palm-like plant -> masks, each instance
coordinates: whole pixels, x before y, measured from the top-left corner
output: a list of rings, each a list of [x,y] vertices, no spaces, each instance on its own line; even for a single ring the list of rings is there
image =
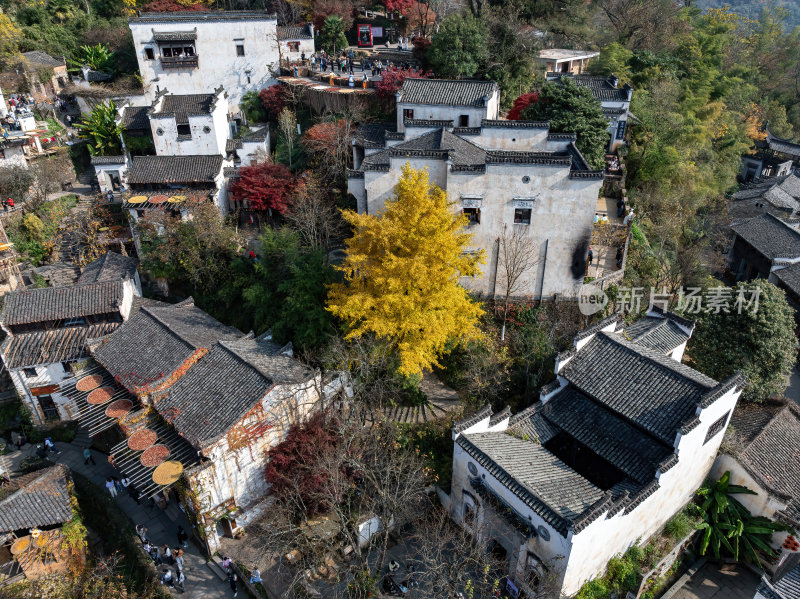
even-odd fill
[[[701,509],[704,514],[704,521],[697,528],[704,531],[700,541],[700,553],[704,556],[710,547],[715,558],[719,558],[724,549],[736,560],[740,560],[740,553],[743,559],[761,567],[761,563],[757,550],[761,551],[768,556],[773,557],[777,554],[769,545],[770,537],[775,531],[790,530],[787,526],[764,517],[753,516],[733,495],[741,494],[756,495],[757,493],[744,486],[730,484],[730,472],[726,471],[718,481],[705,483],[697,492],[698,497],[702,499]]]
[[[80,137],[89,140],[88,147],[91,156],[99,156],[118,155],[122,153],[122,144],[121,137],[123,130],[121,124],[117,120],[117,112],[115,102],[111,101],[107,104],[100,104],[95,107],[88,117],[76,125],[80,132]]]
[[[114,69],[114,56],[107,46],[99,43],[93,46],[84,45],[80,47],[79,51],[74,59],[69,59],[70,66],[74,69],[80,69],[84,64],[93,70],[108,73],[112,73]]]

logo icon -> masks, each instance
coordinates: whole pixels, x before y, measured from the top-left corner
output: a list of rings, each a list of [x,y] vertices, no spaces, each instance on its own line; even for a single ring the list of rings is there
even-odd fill
[[[605,293],[599,286],[590,283],[581,285],[578,295],[578,304],[580,312],[586,316],[594,314],[603,310],[609,301],[608,297]]]

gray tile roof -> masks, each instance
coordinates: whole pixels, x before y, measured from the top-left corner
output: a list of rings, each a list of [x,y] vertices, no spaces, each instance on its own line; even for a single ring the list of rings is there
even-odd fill
[[[772,274],[789,290],[797,297],[800,297],[800,263],[796,263],[785,268],[773,271]]]
[[[738,459],[751,475],[771,492],[785,499],[797,500],[800,496],[800,408],[788,401],[785,406],[777,410],[771,405],[750,409],[735,416],[731,422],[736,433],[742,430],[745,441],[739,448]],[[743,425],[743,418],[750,418],[753,422],[748,425]],[[747,440],[746,436],[748,431],[757,433]],[[756,423],[760,426],[760,430],[753,430]],[[765,422],[766,417],[771,417]]]
[[[788,226],[775,216],[767,213],[732,226],[731,229],[740,237],[756,250],[770,260],[783,257],[788,258],[800,257],[800,232]]]
[[[485,163],[486,157],[486,151],[474,144],[455,135],[444,129],[438,129],[366,157],[362,164],[362,170],[368,170],[376,166],[388,166],[390,157],[423,156],[445,160],[450,159],[454,165],[481,165]]]
[[[593,95],[602,102],[606,101],[623,102],[628,100],[628,93],[629,87],[618,88],[618,78],[611,76],[606,77],[602,76],[561,74],[547,74],[547,79],[563,84],[564,80],[569,79],[579,86],[589,88]]]
[[[230,11],[187,11],[165,12],[146,12],[140,13],[138,17],[129,19],[129,23],[162,23],[185,22],[204,22],[227,21],[258,20],[276,20],[276,15],[267,11],[249,10],[232,10]]]
[[[279,40],[292,40],[313,39],[311,28],[307,23],[303,25],[279,26],[277,28],[277,36]]]
[[[666,444],[672,445],[679,429],[696,411],[697,405],[706,393],[717,388],[717,382],[691,368],[651,350],[628,341],[618,334],[600,333],[596,334],[559,373],[582,392],[652,434]]]
[[[261,142],[265,141],[268,135],[269,129],[268,125],[264,125],[260,128],[255,130],[250,131],[240,139],[244,142]]]
[[[118,312],[122,304],[123,296],[123,281],[109,282],[77,284],[69,287],[53,287],[34,289],[25,289],[14,292],[5,296],[5,301],[0,318],[5,325],[16,325],[52,321]]]
[[[598,502],[604,498],[603,491],[578,474],[554,455],[536,443],[520,439],[506,433],[482,433],[478,434],[461,434],[456,441],[466,452],[485,468],[499,481],[536,512],[565,535],[568,528]]]
[[[467,106],[481,107],[485,105],[484,96],[491,96],[498,90],[497,83],[489,81],[428,79],[406,78],[400,91],[399,103],[408,103],[438,105]]]
[[[124,164],[127,158],[123,155],[118,155],[116,156],[92,156],[90,159],[92,165],[115,164]]]
[[[175,428],[186,439],[198,448],[208,447],[229,431],[231,427],[245,416],[276,384],[304,383],[311,380],[315,374],[312,370],[294,358],[280,354],[281,347],[271,342],[259,341],[250,336],[238,340],[218,342],[195,364],[172,386],[168,395],[157,402],[156,408]]]
[[[162,184],[213,183],[222,170],[223,160],[222,155],[191,155],[189,156],[134,156],[127,176],[129,184]]]
[[[509,423],[509,430],[513,433],[517,434],[523,438],[542,444],[547,442],[560,432],[559,428],[553,425],[541,415],[544,406],[541,402],[537,402],[511,417]]]
[[[800,156],[800,144],[794,142],[788,139],[780,138],[776,136],[766,126],[766,137],[765,141],[767,146],[772,150],[793,156]]]
[[[156,41],[189,41],[196,40],[197,36],[196,27],[192,30],[188,31],[163,31],[153,32],[153,39]]]
[[[20,529],[49,526],[64,523],[72,519],[72,514],[68,485],[68,468],[63,465],[56,465],[12,480],[12,484],[19,489],[0,501],[0,532],[8,532]]]
[[[106,281],[113,281],[130,279],[134,278],[137,271],[138,262],[135,258],[128,256],[124,256],[116,252],[108,251],[102,256],[89,263],[83,270],[78,280],[79,283],[90,283]]]
[[[143,307],[109,336],[90,342],[93,357],[118,381],[130,390],[151,384],[174,372],[199,349],[209,349],[220,339],[234,340],[241,337],[242,333],[236,329],[222,324],[195,306],[191,299],[174,305]]]
[[[149,106],[132,107],[130,106],[124,108],[122,114],[122,127],[128,130],[150,130],[150,122],[148,116]]]
[[[211,114],[216,98],[216,94],[193,94],[183,95],[167,94],[164,97],[158,110],[153,111],[152,115],[173,115],[178,124],[188,124],[188,117],[191,116]]]
[[[656,470],[661,462],[673,454],[672,447],[658,441],[653,437],[632,425],[601,405],[593,401],[571,387],[567,387],[551,398],[541,409],[541,416],[551,424],[560,429],[618,468],[627,475],[639,483],[645,484],[654,478]]]
[[[13,369],[82,359],[89,356],[89,351],[85,340],[109,334],[118,327],[120,323],[103,323],[86,326],[77,326],[37,332],[17,334],[7,337],[0,349],[6,368]]]
[[[385,137],[387,132],[396,132],[396,123],[362,123],[358,128],[354,137],[355,143],[364,147],[381,148],[385,147]]]
[[[767,599],[796,599],[800,598],[800,564],[787,573],[780,581],[773,582],[764,577],[756,590]]]
[[[31,51],[22,53],[23,58],[30,64],[38,66],[52,67],[65,66],[65,61],[63,57],[59,58],[55,58],[44,52],[38,51]]]
[[[490,418],[493,413],[492,407],[488,403],[476,412],[458,421],[454,422],[452,429],[455,432],[461,432],[487,418]]]
[[[624,336],[633,342],[665,355],[669,354],[682,344],[688,341],[689,337],[675,322],[668,318],[645,316],[623,329]]]

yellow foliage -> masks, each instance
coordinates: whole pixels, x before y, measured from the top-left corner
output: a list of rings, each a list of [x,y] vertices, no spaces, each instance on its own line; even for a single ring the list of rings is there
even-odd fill
[[[347,258],[337,269],[344,273],[344,282],[330,285],[327,309],[349,326],[348,340],[369,334],[390,342],[400,358],[399,372],[407,376],[416,375],[433,366],[451,339],[467,340],[479,337],[477,322],[483,311],[458,283],[460,276],[474,277],[480,274],[478,266],[486,260],[483,252],[469,254],[465,250],[472,238],[465,230],[467,222],[462,215],[454,215],[443,190],[429,184],[427,170],[414,170],[407,164],[395,189],[395,195],[378,215],[360,215],[352,211],[343,211],[343,218],[355,228],[354,236],[347,241]]]
[[[129,17],[136,16],[136,0],[123,0],[123,14]]]
[[[188,7],[199,4],[205,6],[209,6],[212,4],[212,0],[174,0],[179,4],[183,6]]]
[[[0,13],[0,63],[8,63],[20,56],[19,49],[19,44],[23,37],[22,32],[7,15]]]
[[[756,103],[751,102],[748,107],[748,110],[745,116],[745,130],[748,137],[754,141],[764,140],[766,137],[766,133],[764,126],[766,119],[765,109]]]

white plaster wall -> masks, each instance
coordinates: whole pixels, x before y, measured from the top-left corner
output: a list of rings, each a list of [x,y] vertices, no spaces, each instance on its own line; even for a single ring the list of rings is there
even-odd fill
[[[701,424],[680,439],[678,463],[659,478],[660,488],[628,514],[621,512],[611,518],[600,517],[572,538],[573,548],[566,570],[562,592],[567,595],[575,594],[584,582],[603,574],[610,558],[624,551],[638,541],[645,541],[662,527],[664,523],[686,504],[708,475],[723,437],[724,429],[707,443],[703,444],[709,426],[725,413],[733,410],[740,392],[731,390],[700,413]]]
[[[481,135],[466,138],[486,149],[496,149],[522,151],[552,151],[546,147],[549,128],[513,128],[498,126],[494,127],[485,125],[481,129]]]
[[[126,185],[126,176],[127,169],[124,164],[96,164],[94,167],[95,172],[101,192],[106,192],[112,189],[111,176],[113,174],[118,176],[122,185]]]
[[[571,559],[572,547],[571,539],[563,536],[491,475],[479,464],[472,459],[457,443],[454,448],[452,485],[451,496],[452,517],[458,523],[464,525],[464,488],[472,493],[479,504],[477,512],[476,526],[472,529],[466,527],[470,532],[486,537],[498,532],[497,518],[492,507],[485,505],[485,501],[474,491],[469,481],[470,476],[467,464],[473,462],[484,484],[492,488],[494,492],[510,505],[524,518],[528,519],[536,527],[542,526],[548,531],[550,538],[545,542],[542,537],[537,536],[527,541],[526,548],[534,553],[556,572],[556,578],[560,580],[564,568]],[[525,561],[518,559],[521,553],[525,553],[517,542],[523,538],[517,532],[512,539],[497,539],[509,551],[510,573],[518,579],[524,578],[518,568]],[[489,537],[481,540],[489,542]]]
[[[468,228],[473,237],[471,247],[485,250],[487,259],[480,279],[463,279],[465,286],[482,293],[503,292],[496,287],[493,252],[499,237],[517,230],[531,239],[531,243],[539,250],[540,263],[525,276],[524,288],[517,293],[523,296],[548,297],[556,293],[574,296],[583,279],[583,274],[574,278],[571,269],[576,248],[590,239],[596,202],[602,181],[595,179],[569,179],[569,167],[557,165],[488,165],[485,172],[448,172],[446,161],[427,158],[391,158],[389,172],[366,171],[363,182],[366,198],[362,201],[361,180],[352,179],[347,188],[359,201],[359,212],[363,203],[367,204],[368,214],[376,214],[393,195],[395,186],[406,163],[417,169],[428,168],[430,182],[446,190],[455,211],[461,210],[461,196],[482,197],[481,222]],[[514,225],[514,198],[535,198],[530,225]],[[531,178],[526,184],[522,180],[524,176]]]
[[[0,168],[12,167],[16,166],[24,168],[29,167],[25,157],[23,146],[10,146],[5,149],[5,157],[0,160]]]
[[[244,18],[240,20],[208,21],[200,19],[196,21],[157,22],[133,20],[129,23],[148,102],[152,102],[159,89],[166,89],[175,94],[210,93],[222,85],[229,95],[232,110],[237,107],[244,93],[252,90],[257,91],[275,83],[272,72],[277,72],[279,57],[275,18],[265,15],[261,19]],[[158,44],[153,41],[153,31],[173,32],[178,31],[190,31],[197,27],[197,38],[194,43],[199,66],[192,68],[163,69],[159,58]],[[239,38],[244,40],[245,56],[236,56],[236,42]],[[145,47],[153,48],[156,59],[146,60]]]
[[[404,132],[403,113],[406,108],[414,111],[413,118],[429,120],[448,120],[453,121],[455,126],[460,126],[459,117],[464,114],[469,116],[469,127],[479,127],[482,119],[496,118],[497,110],[493,108],[491,98],[488,106],[478,107],[419,104],[413,103],[398,103],[396,108],[397,128],[400,132]]]
[[[290,40],[283,40],[279,41],[280,47],[281,58],[285,60],[294,61],[300,61],[302,53],[304,53],[307,61],[315,51],[315,47],[313,37],[312,39]],[[289,42],[299,42],[299,47],[297,52],[292,52],[289,47]]]
[[[684,342],[676,348],[673,351],[670,355],[672,359],[678,362],[681,362],[688,342]]]
[[[192,137],[188,139],[178,139],[177,123],[174,117],[170,115],[151,115],[151,127],[157,155],[164,156],[177,155],[181,156],[194,155],[223,155],[225,151],[225,143],[228,132],[227,119],[223,107],[220,112],[223,118],[220,124],[219,114],[189,116],[189,124]],[[159,128],[163,130],[162,136],[156,133]],[[205,131],[206,126],[210,131]]]
[[[713,480],[717,480],[727,471],[731,472],[730,484],[737,485],[743,485],[757,493],[756,495],[741,494],[736,496],[737,500],[753,514],[770,518],[774,517],[775,512],[785,509],[786,503],[782,502],[776,498],[770,496],[769,492],[760,485],[744,468],[734,457],[727,454],[720,454],[714,462],[710,475]]]
[[[34,423],[44,423],[44,416],[39,406],[38,398],[31,394],[30,389],[38,387],[60,384],[64,379],[71,378],[73,374],[66,372],[62,364],[59,362],[50,364],[43,364],[34,367],[37,373],[36,377],[27,377],[21,369],[8,370],[12,381],[19,395],[33,415]],[[61,420],[72,420],[78,417],[78,409],[75,403],[60,392],[55,392],[50,394],[57,408]]]
[[[269,136],[268,134],[264,142],[253,142],[243,141],[241,150],[237,151],[241,161],[241,166],[248,166],[254,163],[254,157],[260,149],[263,152],[268,152],[269,144]]]

